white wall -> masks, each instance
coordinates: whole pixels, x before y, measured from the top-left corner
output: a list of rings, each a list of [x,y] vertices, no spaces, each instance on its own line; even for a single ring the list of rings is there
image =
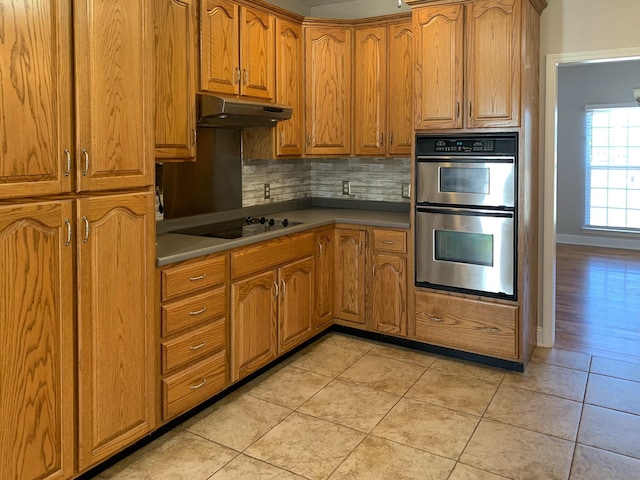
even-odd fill
[[[352,1],[324,6],[311,7],[311,16],[319,18],[339,18],[350,19],[371,17],[399,13],[404,13],[412,11],[403,1],[401,9],[397,5],[397,0],[352,0]]]

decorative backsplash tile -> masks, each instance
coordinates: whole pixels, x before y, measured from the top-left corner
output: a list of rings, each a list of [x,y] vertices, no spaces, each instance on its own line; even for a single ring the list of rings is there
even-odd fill
[[[410,183],[411,165],[409,158],[355,158],[327,159],[314,159],[266,160],[243,161],[243,207],[310,197],[394,202],[409,202],[409,199],[401,197],[402,183]],[[351,195],[347,196],[342,194],[342,184],[344,180],[351,182]],[[271,199],[264,199],[264,183],[270,183]]]

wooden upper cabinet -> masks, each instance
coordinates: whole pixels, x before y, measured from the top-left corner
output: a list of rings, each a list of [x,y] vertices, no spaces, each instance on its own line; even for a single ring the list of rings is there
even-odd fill
[[[78,463],[81,470],[105,459],[152,430],[155,417],[155,376],[154,277],[155,242],[152,192],[99,196],[78,200],[78,231],[77,236],[78,268],[78,433],[79,450]]]
[[[35,0],[28,2],[21,2],[0,8],[0,156],[0,198],[21,197],[68,192],[72,189],[73,147],[72,83],[71,0]]]
[[[387,108],[387,129],[388,133],[387,148],[388,154],[392,156],[403,155],[410,155],[414,133],[413,110],[414,55],[414,35],[412,31],[412,23],[409,21],[404,23],[388,25],[388,85]]]
[[[276,85],[277,91],[276,100],[278,104],[288,105],[292,107],[292,115],[291,119],[279,122],[276,126],[276,155],[281,156],[298,156],[302,154],[304,146],[303,123],[303,91],[302,87],[303,71],[303,42],[301,25],[277,18],[276,23]]]
[[[463,80],[463,30],[464,24],[463,5],[449,5],[422,7],[414,11],[413,22],[413,30],[416,37],[417,52],[416,50],[415,102],[416,128],[462,128]]]
[[[224,94],[251,96],[269,100],[274,100],[275,16],[258,10],[238,5],[228,0],[202,0],[201,5],[200,21],[201,27],[201,77],[200,86],[201,90]]]
[[[521,0],[478,0],[470,3],[419,7],[414,12],[413,23],[417,41],[415,97],[416,128],[423,129],[506,127],[519,125],[521,61],[520,56],[521,15],[520,10]]]
[[[195,97],[197,86],[198,48],[197,0],[152,0],[155,44],[154,58],[155,66],[155,159],[161,161],[171,159],[194,159],[196,154]]]
[[[468,104],[468,127],[519,126],[520,90],[520,0],[480,0],[467,5],[466,19],[467,31],[466,41],[467,61],[466,87]]]
[[[74,342],[73,246],[70,239],[74,221],[71,201],[47,202],[0,207],[0,291],[2,295],[0,310],[0,377],[2,381],[0,392],[0,417],[3,421],[0,445],[0,476],[4,479],[70,479],[74,472]]]
[[[314,155],[351,155],[351,146],[351,72],[352,30],[348,28],[326,27],[305,27],[306,102],[306,153]]]
[[[240,45],[241,81],[240,94],[270,100],[275,98],[274,82],[275,52],[275,16],[260,11],[245,7],[240,7]]]
[[[148,73],[152,68],[153,37],[150,0],[83,0],[75,2],[74,33],[75,44],[76,116],[76,187],[78,191],[121,189],[153,185],[153,115],[152,102],[155,82],[150,82]]]
[[[229,94],[239,94],[240,81],[239,60],[239,18],[238,5],[228,0],[201,0],[200,23],[201,32],[200,85],[200,90]]]
[[[355,66],[355,106],[356,118],[354,131],[356,155],[385,155],[387,84],[387,27],[381,26],[377,27],[359,28],[355,30]]]

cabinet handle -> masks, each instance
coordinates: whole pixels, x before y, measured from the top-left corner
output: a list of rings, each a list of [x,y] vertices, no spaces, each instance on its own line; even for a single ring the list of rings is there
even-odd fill
[[[195,146],[197,143],[197,130],[198,129],[194,128],[192,129],[193,139],[192,145]]]
[[[69,150],[68,149],[64,149],[64,153],[66,157],[66,169],[64,173],[65,178],[66,177],[70,175],[71,163],[71,155]]]
[[[284,279],[281,279],[282,287],[282,289],[281,290],[283,295],[287,294],[286,293],[286,283]]]
[[[243,71],[244,75],[244,84],[245,86],[248,85],[249,76],[248,73],[248,69],[245,68]]]
[[[82,153],[84,157],[85,165],[85,167],[83,171],[82,172],[82,176],[86,176],[88,172],[89,168],[89,155],[87,150],[86,149],[82,149]]]
[[[469,102],[469,117],[472,118],[472,102]]]
[[[282,130],[280,133],[280,147],[282,148],[284,144],[284,133]]]
[[[206,345],[206,341],[203,341],[203,342],[197,345],[189,347],[191,351],[193,351],[198,350],[202,348]]]
[[[500,329],[496,327],[485,327],[485,330],[492,333],[496,333],[500,332]]]
[[[237,67],[235,73],[236,73],[235,78],[235,83],[239,85],[240,83],[241,75],[241,71],[239,67]]]
[[[392,245],[396,243],[395,241],[388,240],[384,240],[381,242],[388,245]]]
[[[381,132],[380,137],[380,145],[383,146],[384,144],[384,134],[385,133]]]
[[[189,312],[189,315],[194,316],[199,315],[205,312],[206,310],[206,305],[204,308],[203,306],[200,310],[194,311]]]
[[[190,281],[198,281],[206,278],[207,277],[206,273],[199,276],[189,278]]]
[[[277,283],[275,282],[273,282],[273,284],[275,287],[275,293],[274,298],[277,298],[279,294],[279,288]]]
[[[393,131],[391,131],[389,135],[389,144],[392,145],[393,145]]]
[[[376,265],[373,265],[372,274],[373,277],[375,277],[376,273]]]
[[[65,223],[67,227],[67,238],[64,244],[65,247],[70,245],[71,241],[72,232],[71,223],[69,219],[65,219]]]
[[[89,222],[86,216],[83,216],[82,219],[85,225],[85,232],[83,240],[83,243],[87,243],[89,236],[89,231],[90,227],[89,226]]]
[[[360,241],[358,245],[358,252],[361,253],[362,253],[362,242]]]
[[[460,102],[457,102],[456,105],[456,119],[458,119],[460,115]]]
[[[428,319],[434,322],[440,323],[443,322],[443,319],[439,317],[435,317],[433,316],[427,315]]]
[[[311,144],[311,135],[309,132],[307,135],[307,145],[310,146]]]
[[[317,242],[317,245],[319,250],[318,257],[322,256],[323,252],[323,248],[321,243],[319,242]]]
[[[196,385],[191,385],[190,388],[191,390],[195,390],[200,388],[204,386],[206,384],[207,380],[206,378],[203,378],[201,382],[202,383],[200,383]]]

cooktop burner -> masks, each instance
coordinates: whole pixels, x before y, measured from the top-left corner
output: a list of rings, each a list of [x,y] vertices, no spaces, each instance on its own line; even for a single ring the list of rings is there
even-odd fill
[[[303,222],[294,222],[287,219],[283,219],[260,217],[245,217],[217,223],[204,225],[173,231],[172,233],[228,239],[232,239],[244,237],[301,224]]]

